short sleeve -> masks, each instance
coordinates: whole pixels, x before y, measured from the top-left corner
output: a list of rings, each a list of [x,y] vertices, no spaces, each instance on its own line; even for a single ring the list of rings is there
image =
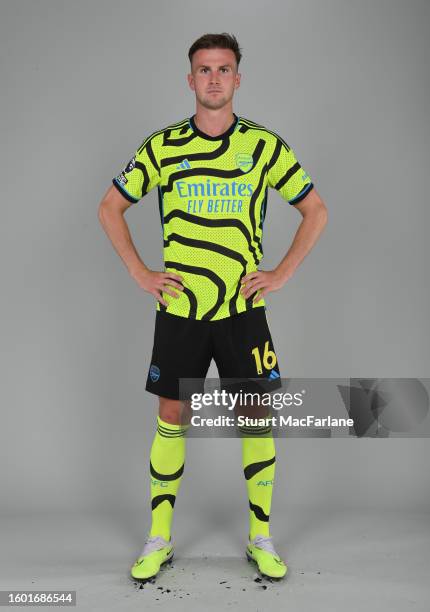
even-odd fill
[[[268,182],[269,186],[277,190],[288,203],[293,205],[298,203],[311,191],[314,186],[311,178],[297,160],[293,149],[289,147],[282,138],[276,135],[276,144],[271,158],[268,165]]]
[[[117,176],[112,179],[114,185],[126,199],[132,203],[136,203],[151,190],[159,184],[160,180],[160,166],[158,161],[159,157],[157,149],[156,137],[152,136],[147,138],[137,150],[125,167]]]

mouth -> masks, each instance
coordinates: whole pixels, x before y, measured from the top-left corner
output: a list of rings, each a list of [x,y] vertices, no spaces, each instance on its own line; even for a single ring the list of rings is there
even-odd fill
[[[223,91],[221,90],[209,90],[208,93],[220,93]]]

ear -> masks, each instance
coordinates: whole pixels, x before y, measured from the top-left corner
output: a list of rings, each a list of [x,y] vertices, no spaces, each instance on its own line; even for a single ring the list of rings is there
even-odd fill
[[[237,73],[235,80],[235,88],[238,89],[240,87],[241,75],[240,73]]]
[[[188,75],[187,73],[187,77],[188,83],[189,85],[192,90],[195,90],[194,82],[194,78],[192,74],[193,73],[189,73]]]

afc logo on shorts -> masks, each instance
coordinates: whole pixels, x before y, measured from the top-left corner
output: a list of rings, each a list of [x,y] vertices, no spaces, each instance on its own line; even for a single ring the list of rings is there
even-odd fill
[[[150,366],[149,375],[152,382],[156,382],[159,380],[160,376],[160,369],[155,365],[153,364]]]

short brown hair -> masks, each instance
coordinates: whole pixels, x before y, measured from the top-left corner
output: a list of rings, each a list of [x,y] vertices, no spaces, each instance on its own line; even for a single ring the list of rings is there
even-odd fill
[[[236,38],[234,35],[226,33],[222,33],[220,34],[205,34],[196,40],[191,46],[188,53],[190,64],[192,63],[192,58],[195,52],[200,49],[207,49],[214,48],[231,49],[234,53],[236,58],[237,66],[239,66],[239,63],[242,56],[240,47]]]

